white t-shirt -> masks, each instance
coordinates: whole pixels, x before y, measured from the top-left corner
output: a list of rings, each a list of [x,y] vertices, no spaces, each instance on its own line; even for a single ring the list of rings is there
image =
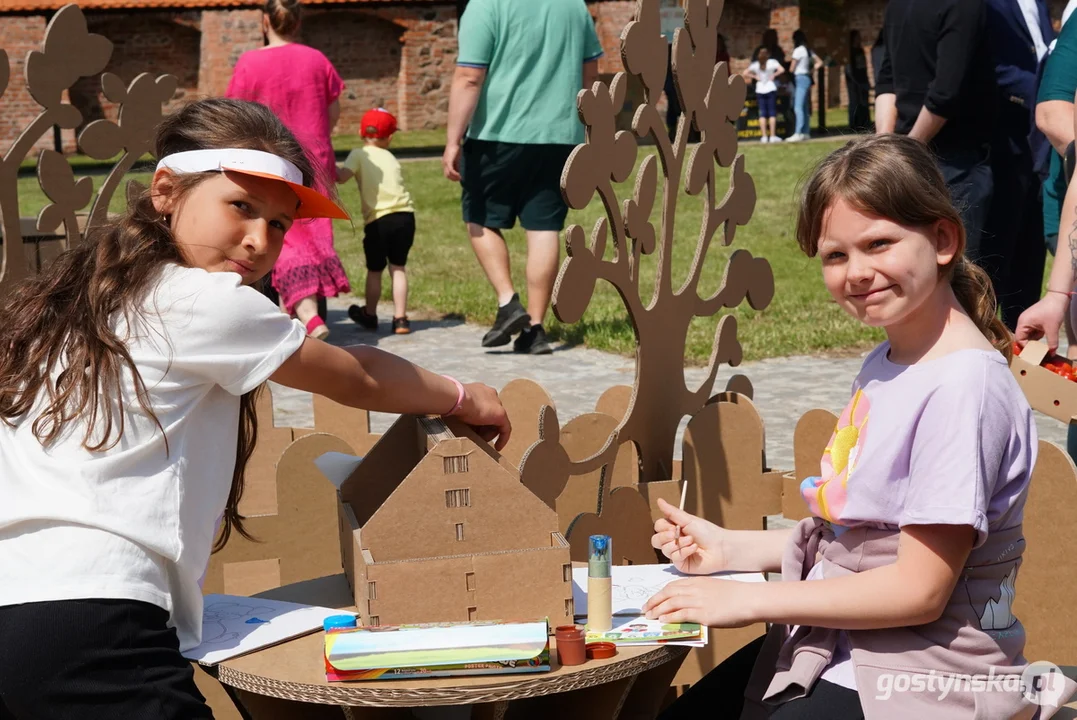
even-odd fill
[[[202,620],[201,582],[229,492],[236,457],[240,396],[258,386],[301,346],[307,334],[301,323],[290,319],[257,290],[242,286],[240,276],[167,265],[143,306],[146,314],[129,325],[122,316],[112,322],[140,372],[153,409],[168,438],[168,455],[157,427],[138,405],[130,373],[123,373],[124,436],[110,449],[92,453],[82,446],[86,424],[75,421],[46,449],[33,436],[32,422],[42,408],[40,403],[12,428],[0,422],[0,606],[32,602],[97,598],[145,601],[169,610],[183,651],[200,643]]]
[[[762,69],[758,61],[752,62],[748,69],[751,74],[757,78],[756,85],[756,94],[763,94],[777,92],[777,86],[774,78],[780,73],[781,67],[780,63],[776,60],[772,58],[768,58],[765,69]]]
[[[1036,0],[1017,0],[1019,5],[1027,28],[1033,40],[1034,45],[1036,49],[1038,62],[1048,53],[1048,47],[1044,41],[1043,35],[1039,23],[1039,10]]]
[[[794,75],[807,75],[811,73],[811,59],[812,55],[806,46],[800,45],[795,48],[791,56],[794,62],[793,67],[793,71]]]

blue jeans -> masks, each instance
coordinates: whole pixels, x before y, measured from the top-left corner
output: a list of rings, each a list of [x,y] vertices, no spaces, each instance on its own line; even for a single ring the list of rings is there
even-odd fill
[[[810,118],[811,114],[810,91],[812,84],[811,76],[807,74],[799,74],[794,76],[795,81],[794,108],[796,120],[795,127],[795,132],[805,136],[810,135]]]

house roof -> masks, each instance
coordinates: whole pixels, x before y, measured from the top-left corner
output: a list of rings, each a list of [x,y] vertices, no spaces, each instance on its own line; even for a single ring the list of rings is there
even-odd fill
[[[232,7],[246,7],[255,8],[263,6],[259,0],[79,0],[78,5],[83,10],[132,9],[171,9],[175,8],[194,9]],[[31,12],[54,11],[71,2],[71,0],[0,0],[0,14],[7,12]],[[390,0],[302,0],[305,5],[353,4],[358,3],[383,4]],[[452,4],[455,0],[402,0],[407,4]]]

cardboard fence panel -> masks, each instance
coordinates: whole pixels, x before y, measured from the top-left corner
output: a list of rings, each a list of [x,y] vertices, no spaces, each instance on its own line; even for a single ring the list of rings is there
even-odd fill
[[[685,510],[729,529],[750,530],[765,530],[765,517],[781,511],[781,478],[775,473],[764,473],[762,464],[763,438],[762,422],[753,405],[743,397],[737,402],[715,402],[708,404],[691,419],[683,437],[684,480],[687,484]],[[691,651],[674,680],[675,685],[691,685],[730,655],[755,638],[766,633],[763,623],[743,628],[710,630],[709,646]]]
[[[314,420],[314,431],[333,435],[347,442],[357,455],[366,455],[380,436],[370,431],[370,416],[369,411],[340,404],[323,396],[315,394],[312,397]]]
[[[1026,545],[1022,563],[1017,575],[1014,614],[1025,627],[1027,638],[1024,654],[1029,661],[1048,661],[1060,665],[1077,665],[1077,581],[1077,556],[1074,552],[1072,529],[1074,511],[1077,506],[1077,469],[1065,451],[1052,443],[1040,440],[1037,460],[1030,486],[1023,522]]]
[[[314,459],[327,452],[352,453],[350,446],[338,438],[324,434],[311,434],[303,437],[288,445],[280,455],[270,483],[255,485],[261,493],[272,493],[272,503],[267,497],[260,500],[262,507],[272,506],[276,512],[248,518],[244,525],[254,539],[250,541],[234,531],[223,549],[211,556],[202,592],[252,595],[278,586],[338,573],[341,569],[336,527],[336,492],[314,465]],[[238,720],[241,716],[219,682],[196,667],[196,682],[218,720]],[[271,712],[284,712],[294,704],[268,699],[263,700],[239,691],[241,702],[259,702],[257,718],[272,717]],[[270,446],[283,438],[288,429],[272,428],[261,422],[259,432],[270,432]],[[259,412],[261,420],[273,415]]]
[[[807,478],[819,475],[821,459],[834,434],[838,419],[832,412],[822,409],[813,409],[805,413],[798,421],[794,431],[794,474],[783,479],[782,514],[786,519],[799,520],[807,517],[810,513],[800,491],[800,483]]]
[[[523,455],[539,438],[540,415],[544,406],[555,407],[554,402],[542,386],[530,379],[515,379],[506,384],[499,394],[500,398],[512,425],[512,434],[509,442],[501,452],[502,456],[516,467],[520,467]]]

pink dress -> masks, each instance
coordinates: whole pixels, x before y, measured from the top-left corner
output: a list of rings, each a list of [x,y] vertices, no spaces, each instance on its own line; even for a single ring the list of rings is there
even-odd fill
[[[344,89],[343,81],[329,60],[320,51],[298,43],[245,52],[237,63],[227,91],[228,97],[262,103],[271,109],[292,132],[303,146],[316,172],[324,175],[315,182],[323,192],[336,178],[335,157],[331,146],[328,109]],[[324,218],[297,220],[285,237],[282,252],[273,270],[272,283],[280,295],[287,312],[292,313],[297,302],[312,295],[331,297],[351,291],[345,271],[333,247],[332,221]]]

